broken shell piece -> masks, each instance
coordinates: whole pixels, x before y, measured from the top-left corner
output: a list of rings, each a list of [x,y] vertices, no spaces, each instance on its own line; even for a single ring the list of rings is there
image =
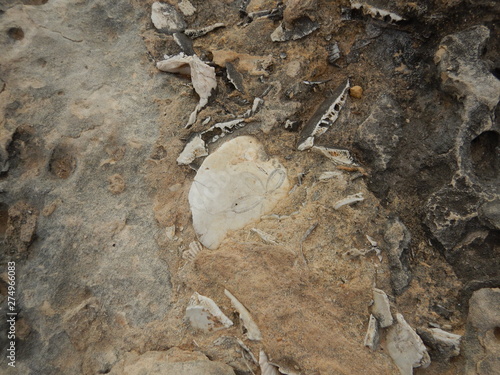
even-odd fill
[[[348,205],[350,205],[364,200],[363,194],[361,192],[349,196],[343,199],[338,201],[334,206],[334,209],[337,210],[343,206]]]
[[[204,246],[210,249],[216,249],[226,236],[228,231],[240,229],[271,211],[280,199],[286,196],[289,186],[286,170],[276,159],[268,159],[263,147],[255,138],[247,136],[241,136],[224,143],[219,149],[205,159],[194,179],[189,194],[189,201],[193,218],[193,225],[200,241]]]
[[[253,102],[252,107],[252,108],[247,111],[243,116],[244,118],[248,118],[252,116],[258,112],[262,106],[264,102],[264,100],[260,98],[256,97]]]
[[[429,355],[426,348],[421,339],[409,324],[407,323],[402,315],[398,313],[396,316],[396,324],[390,327],[387,334],[387,347],[389,354],[399,369],[402,375],[409,375],[413,374],[413,368],[421,367],[426,368],[431,362]]]
[[[362,10],[364,15],[369,15],[370,17],[390,23],[395,23],[400,22],[404,20],[404,18],[396,14],[383,9],[381,9],[364,2],[355,1],[351,0],[351,8],[355,10]]]
[[[202,330],[206,332],[232,327],[233,323],[220,309],[212,299],[201,295],[195,292],[192,296],[187,306],[185,315],[193,328]]]
[[[325,181],[329,180],[333,178],[340,177],[342,174],[342,172],[336,171],[325,171],[327,172],[323,172],[318,178],[319,181]]]
[[[249,312],[241,302],[232,295],[229,291],[225,289],[224,292],[226,296],[230,299],[233,306],[236,309],[245,328],[247,330],[246,335],[249,340],[256,341],[262,340],[262,335],[260,331]]]
[[[193,15],[196,11],[196,8],[193,6],[189,0],[182,0],[178,5],[178,6],[180,10],[185,16],[189,16]]]
[[[267,356],[263,350],[260,350],[259,357],[259,363],[262,375],[280,375],[280,373],[278,370],[278,368],[270,363]]]
[[[157,63],[157,68],[162,71],[172,73],[190,74],[193,86],[200,99],[198,104],[190,116],[186,127],[190,127],[196,120],[196,117],[198,113],[207,103],[213,89],[215,89],[217,85],[215,73],[215,69],[209,66],[202,61],[195,55],[191,56],[186,56],[183,52],[181,54],[171,57]]]
[[[208,143],[212,143],[223,137],[228,134],[232,133],[233,131],[242,127],[245,125],[244,119],[238,119],[232,120],[225,122],[215,124],[207,130],[201,133],[200,134],[203,140]]]
[[[158,2],[154,2],[152,5],[151,19],[154,25],[158,30],[166,33],[171,34],[175,32],[182,31],[186,28],[186,24],[183,18],[172,5],[165,3]]]
[[[251,231],[255,233],[265,242],[270,244],[277,245],[277,242],[275,237],[267,233],[256,228],[252,228]]]
[[[431,349],[431,355],[437,358],[448,359],[452,357],[460,355],[460,345],[462,336],[460,335],[450,333],[438,328],[431,328],[429,329],[423,328],[417,330],[418,335],[422,338],[423,342]]]
[[[166,228],[165,232],[166,236],[169,240],[173,240],[177,238],[175,236],[175,232],[176,228],[174,224],[173,226],[167,227]]]
[[[239,91],[243,93],[244,91],[243,80],[243,76],[236,69],[232,63],[228,62],[226,64],[226,69],[227,77],[228,79],[235,88]]]
[[[186,35],[193,39],[206,35],[206,34],[219,28],[225,27],[225,24],[221,23],[217,23],[200,29],[186,29],[184,32]]]
[[[356,165],[353,158],[348,150],[345,149],[329,148],[321,146],[312,146],[312,150],[323,155],[329,159],[336,164],[347,165]]]
[[[380,324],[381,328],[385,328],[391,326],[393,323],[393,318],[390,309],[390,303],[388,297],[385,292],[379,289],[375,288],[373,290],[373,297],[374,303],[372,307],[372,313],[377,319]]]
[[[365,346],[370,348],[372,350],[376,350],[378,346],[379,342],[379,333],[378,324],[377,320],[373,314],[370,314],[369,322],[367,332],[365,336],[364,343]]]
[[[333,43],[326,46],[326,48],[328,55],[327,60],[329,64],[334,65],[337,60],[341,57],[341,53],[337,42],[334,41]]]
[[[347,78],[343,83],[336,88],[332,96],[328,98],[326,98],[303,128],[298,144],[298,150],[303,151],[312,147],[316,136],[320,136],[328,130],[338,118],[340,111],[344,105],[347,97],[347,91],[349,88],[349,81]]]
[[[203,249],[202,245],[197,241],[192,241],[189,246],[189,249],[183,252],[182,257],[184,259],[186,259],[190,261],[194,261],[196,257]]]
[[[181,153],[177,159],[177,163],[180,165],[187,165],[193,162],[197,158],[209,155],[205,143],[199,134],[191,139],[186,145]]]
[[[294,21],[293,25],[293,29],[289,30],[286,29],[284,23],[281,23],[274,31],[271,35],[271,40],[274,42],[283,42],[291,40],[297,40],[302,38],[310,34],[316,30],[320,27],[319,22],[313,21],[308,17],[304,16]]]

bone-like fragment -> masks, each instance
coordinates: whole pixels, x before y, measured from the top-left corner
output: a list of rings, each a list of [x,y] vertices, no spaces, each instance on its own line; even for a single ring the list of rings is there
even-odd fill
[[[197,241],[192,241],[189,246],[189,249],[183,252],[182,256],[183,258],[189,260],[193,262],[196,257],[203,249],[202,245]]]
[[[200,329],[206,332],[231,327],[233,323],[220,309],[212,299],[201,295],[195,292],[192,296],[187,306],[185,315],[195,329]]]
[[[396,23],[405,20],[403,17],[392,12],[376,7],[365,2],[355,1],[351,0],[351,8],[357,10],[362,10],[363,14],[368,15],[373,18],[384,21],[390,23]]]
[[[174,6],[166,3],[158,2],[154,2],[152,5],[151,19],[154,25],[158,30],[166,33],[171,34],[175,32],[185,30],[186,24],[183,18],[177,11]]]
[[[205,142],[203,140],[200,135],[197,135],[188,142],[183,150],[177,159],[177,163],[180,165],[187,165],[193,162],[196,158],[209,155],[207,150]]]
[[[277,244],[277,241],[275,237],[263,231],[256,228],[252,228],[251,231],[257,234],[264,242],[275,245]]]
[[[366,335],[365,334],[364,345],[372,350],[376,350],[378,346],[379,342],[379,332],[377,319],[373,316],[375,315],[370,314],[369,323]]]
[[[200,29],[186,29],[184,32],[185,34],[193,39],[203,36],[210,32],[219,28],[225,27],[225,24],[221,23],[215,23],[217,24],[210,25]]]
[[[213,89],[215,89],[217,85],[215,73],[215,69],[206,64],[195,55],[191,56],[187,56],[183,53],[180,54],[166,59],[157,63],[157,67],[159,70],[171,73],[178,73],[190,75],[194,89],[200,98],[199,102],[195,109],[190,116],[186,128],[191,126],[196,121],[196,117],[198,113],[207,103]]]
[[[258,97],[256,97],[253,102],[252,106],[253,107],[246,112],[245,112],[243,116],[244,118],[248,118],[252,116],[258,112],[262,106],[264,102],[264,100]]]
[[[262,375],[280,375],[280,373],[278,370],[278,368],[270,363],[267,356],[263,350],[260,350],[259,357],[259,363]]]
[[[314,114],[305,125],[301,133],[298,144],[298,150],[303,151],[312,147],[314,144],[315,137],[320,136],[328,130],[338,118],[340,111],[345,103],[347,96],[347,91],[349,88],[349,81],[347,78],[343,83],[336,88],[332,96],[325,99],[315,112]]]
[[[377,319],[380,324],[381,328],[385,328],[391,326],[393,323],[393,318],[390,309],[390,303],[388,297],[385,292],[379,289],[375,288],[373,290],[373,297],[374,303],[372,309],[372,313]]]
[[[325,181],[338,177],[342,175],[342,172],[336,171],[325,171],[327,172],[323,172],[318,178],[319,181]]]
[[[343,206],[348,205],[350,205],[364,200],[362,193],[356,193],[336,202],[335,206],[334,204],[334,209],[337,210]]]
[[[345,165],[356,165],[353,158],[348,150],[342,149],[333,148],[329,148],[321,146],[312,146],[312,150],[323,155],[329,159],[336,164]]]
[[[254,341],[258,341],[262,340],[262,335],[260,331],[249,312],[241,302],[225,288],[224,292],[226,296],[230,299],[233,306],[237,311],[243,324],[247,330],[246,335],[248,339]]]

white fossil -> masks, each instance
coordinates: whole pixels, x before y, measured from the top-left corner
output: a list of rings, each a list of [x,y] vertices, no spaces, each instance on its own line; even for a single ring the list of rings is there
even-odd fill
[[[269,213],[281,198],[285,196],[289,187],[286,170],[277,160],[268,158],[262,146],[254,137],[242,136],[231,140],[225,143],[217,150],[206,158],[200,167],[195,177],[188,196],[193,218],[193,225],[199,240],[204,246],[210,249],[216,249],[224,239],[228,231],[240,229],[252,222],[258,221],[262,215]]]
[[[390,309],[390,303],[387,294],[383,291],[374,287],[373,292],[373,297],[374,303],[372,307],[372,314],[376,317],[382,329],[391,326],[393,323],[393,318]]]
[[[364,2],[355,1],[351,0],[351,8],[353,9],[362,10],[363,14],[371,16],[373,18],[381,20],[390,23],[396,23],[404,20],[404,18],[394,13],[374,6]]]
[[[191,76],[193,86],[200,99],[195,109],[190,116],[186,127],[190,127],[196,121],[196,117],[198,113],[207,103],[213,89],[215,89],[217,85],[215,73],[215,69],[202,61],[195,55],[187,56],[183,53],[171,57],[165,56],[166,60],[160,61],[156,64],[158,69],[165,72],[174,73],[186,74]]]
[[[280,371],[279,373],[278,368],[270,363],[267,356],[263,350],[260,350],[259,357],[259,363],[262,375],[280,375]]]
[[[375,315],[370,314],[369,322],[366,335],[365,334],[364,345],[372,350],[376,350],[378,346],[379,342],[379,331],[377,319],[373,316]]]
[[[196,257],[203,249],[202,245],[197,241],[192,241],[189,245],[189,249],[183,252],[182,257],[190,261],[194,261]]]
[[[240,301],[233,295],[229,291],[225,289],[224,292],[226,296],[230,299],[233,306],[236,309],[245,328],[247,330],[246,335],[248,339],[254,341],[258,341],[262,340],[262,335],[258,327],[254,321],[250,313]]]
[[[312,146],[312,150],[323,155],[329,159],[335,164],[348,165],[356,165],[353,158],[348,150],[342,149],[333,148],[329,148],[321,146]]]
[[[277,241],[275,237],[263,231],[256,228],[252,228],[251,231],[257,234],[264,242],[275,245],[277,244]]]
[[[347,196],[347,197],[336,202],[333,208],[337,210],[346,205],[350,205],[364,200],[364,199],[362,192],[351,195]]]
[[[231,327],[233,323],[220,309],[213,300],[196,292],[195,292],[190,299],[190,300],[186,309],[185,317],[189,320],[192,327],[196,329],[200,329],[206,332]]]
[[[205,143],[200,135],[195,135],[186,145],[181,153],[176,160],[179,165],[187,165],[193,162],[197,158],[209,155]]]
[[[323,172],[318,178],[319,181],[323,181],[324,182],[334,178],[336,178],[342,175],[342,172],[338,171],[325,171],[327,172]]]

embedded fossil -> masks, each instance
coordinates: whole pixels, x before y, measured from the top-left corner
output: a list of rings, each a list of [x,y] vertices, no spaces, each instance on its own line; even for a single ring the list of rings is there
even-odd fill
[[[225,289],[224,292],[226,296],[230,299],[233,306],[237,311],[243,324],[247,331],[246,335],[248,339],[254,341],[258,341],[262,340],[262,335],[259,329],[253,319],[250,313],[240,301],[233,295],[229,291]]]

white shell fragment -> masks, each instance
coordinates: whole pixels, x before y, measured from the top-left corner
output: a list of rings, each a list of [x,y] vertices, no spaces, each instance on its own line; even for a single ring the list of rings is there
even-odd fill
[[[175,32],[181,31],[186,28],[186,24],[183,18],[172,5],[165,3],[158,2],[154,2],[152,5],[151,19],[154,25],[158,30],[171,34]]]
[[[318,153],[323,155],[329,159],[335,164],[346,165],[356,165],[353,158],[348,150],[345,149],[329,148],[321,146],[312,146],[312,150]]]
[[[280,375],[280,373],[278,370],[278,368],[270,363],[267,356],[263,350],[260,350],[259,357],[259,365],[261,370],[261,374],[264,375]]]
[[[220,309],[212,299],[201,295],[195,292],[192,296],[187,306],[185,315],[193,328],[202,330],[206,332],[232,327],[233,323]]]
[[[336,202],[333,208],[337,210],[346,205],[350,205],[364,200],[363,194],[361,193],[362,192],[351,195],[350,195],[343,199]]]
[[[252,108],[247,111],[243,116],[245,118],[251,117],[252,116],[258,112],[262,106],[264,102],[264,100],[260,98],[256,97],[253,102],[252,107]]]
[[[229,291],[225,289],[224,292],[226,296],[230,299],[233,306],[236,309],[245,328],[247,330],[246,335],[248,339],[254,341],[258,341],[262,340],[262,335],[260,331],[249,312],[241,302],[232,295]]]
[[[402,375],[413,375],[413,368],[419,367],[426,368],[431,362],[429,355],[426,348],[421,339],[417,334],[405,320],[402,315],[398,313],[396,316],[396,323],[388,329],[387,338],[387,347],[389,354],[399,369]]]
[[[241,136],[227,142],[204,160],[195,177],[188,196],[193,218],[193,225],[200,241],[204,246],[210,249],[216,249],[224,239],[228,231],[241,229],[248,224],[258,220],[261,216],[270,212],[281,198],[285,197],[289,187],[286,169],[275,159],[268,159],[263,147],[255,138],[247,136]]]
[[[186,127],[190,127],[196,120],[197,113],[208,103],[208,98],[210,97],[212,90],[216,88],[217,84],[216,80],[215,69],[206,64],[195,55],[190,56],[180,53],[180,54],[166,59],[157,63],[157,68],[162,71],[172,73],[176,73],[187,74],[191,76],[193,86],[200,99],[198,104],[190,116]]]
[[[347,78],[343,83],[336,88],[332,96],[325,99],[306,124],[301,133],[298,144],[298,150],[303,151],[310,148],[314,145],[314,141],[315,137],[322,135],[328,130],[338,118],[340,111],[344,105],[347,98],[347,91],[350,86],[349,81]]]
[[[390,309],[390,303],[387,294],[383,291],[374,287],[373,292],[373,297],[374,303],[372,307],[372,314],[375,316],[379,323],[381,328],[385,328],[391,326],[393,323],[393,318]]]
[[[277,245],[277,241],[275,237],[263,231],[256,228],[252,228],[251,231],[255,233],[265,242],[270,244]]]
[[[186,29],[184,32],[185,34],[193,39],[206,35],[206,34],[219,28],[225,27],[225,24],[221,23],[215,23],[217,24],[210,25],[200,29]]]
[[[366,335],[365,334],[364,345],[372,350],[376,350],[379,344],[379,329],[378,322],[374,315],[370,314],[369,322]]]
[[[342,172],[338,171],[325,171],[327,172],[323,172],[318,178],[319,181],[327,181],[334,178],[340,177],[342,174]]]
[[[196,257],[203,249],[202,245],[197,241],[192,241],[189,246],[189,249],[183,252],[182,257],[184,259],[186,259],[190,261],[194,261]]]
[[[368,15],[373,18],[381,20],[390,23],[396,23],[404,20],[404,18],[396,14],[383,9],[381,9],[364,2],[355,1],[351,0],[351,9],[362,10],[363,14]]]
[[[188,142],[183,150],[177,159],[177,163],[180,165],[187,165],[193,162],[197,158],[209,155],[205,143],[200,135],[196,135]]]

